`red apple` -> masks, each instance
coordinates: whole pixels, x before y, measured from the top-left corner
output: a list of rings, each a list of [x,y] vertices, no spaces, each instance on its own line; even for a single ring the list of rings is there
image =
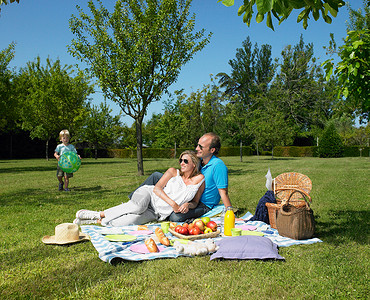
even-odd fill
[[[217,223],[213,221],[210,221],[205,225],[209,228],[213,230],[211,231],[216,231],[217,229]]]
[[[189,233],[188,228],[184,227],[181,227],[178,231],[178,233],[184,235],[188,235]]]
[[[195,227],[189,230],[189,233],[192,235],[198,235],[202,232],[200,230],[196,225]]]
[[[193,224],[196,226],[202,231],[205,229],[205,226],[202,220],[198,219],[200,220],[195,220],[197,221]]]

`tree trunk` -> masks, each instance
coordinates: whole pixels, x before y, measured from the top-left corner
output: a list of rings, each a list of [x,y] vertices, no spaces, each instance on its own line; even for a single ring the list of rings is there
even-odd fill
[[[174,146],[175,146],[174,151],[174,158],[177,158],[177,152],[176,154],[177,148],[176,140]]]
[[[98,152],[97,145],[94,145],[95,158],[97,161],[98,157]]]
[[[138,117],[139,118],[135,119],[136,128],[137,146],[137,159],[138,175],[140,176],[144,175],[143,159],[142,152],[142,118]]]
[[[46,143],[46,147],[45,152],[46,150],[46,159],[48,162],[49,158],[48,156],[48,152],[49,140],[51,139],[47,139]]]
[[[270,159],[274,159],[273,153],[274,151],[274,145],[272,145],[272,158]]]
[[[242,145],[242,140],[240,140],[240,162],[244,161],[243,160],[243,152],[242,154],[243,150],[242,147],[243,143]]]
[[[9,158],[12,159],[13,157],[13,135],[14,134],[10,133],[10,145],[9,154]]]

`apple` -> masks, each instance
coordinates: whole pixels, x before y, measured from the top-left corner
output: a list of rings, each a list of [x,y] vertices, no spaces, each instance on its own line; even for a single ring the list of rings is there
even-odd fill
[[[188,235],[189,233],[188,228],[184,227],[180,227],[182,228],[179,228],[178,233],[184,235]]]
[[[217,223],[213,221],[210,221],[205,225],[213,231],[216,231],[217,229]]]
[[[201,231],[196,225],[195,227],[189,230],[189,233],[192,235],[198,235],[202,232]]]
[[[188,228],[189,230],[193,228],[194,228],[195,225],[192,223],[191,222],[188,226]]]
[[[175,228],[175,232],[177,232],[177,234],[182,227],[181,225],[177,225]]]
[[[204,224],[206,224],[210,221],[211,221],[209,217],[202,217],[201,220],[202,220]]]
[[[183,225],[182,226],[186,228],[190,227],[189,226],[189,224],[187,223],[183,223]]]
[[[202,231],[204,230],[205,226],[202,220],[198,219],[194,224],[196,226]]]
[[[212,233],[213,232],[211,228],[206,227],[204,231],[204,234]]]

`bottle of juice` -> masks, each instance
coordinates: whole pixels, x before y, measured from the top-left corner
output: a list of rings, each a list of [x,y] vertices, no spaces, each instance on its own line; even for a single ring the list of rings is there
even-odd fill
[[[233,209],[230,205],[230,207],[228,207],[226,213],[225,212],[224,223],[224,235],[229,236],[231,236],[231,228],[234,228],[235,226],[235,215],[233,211]]]

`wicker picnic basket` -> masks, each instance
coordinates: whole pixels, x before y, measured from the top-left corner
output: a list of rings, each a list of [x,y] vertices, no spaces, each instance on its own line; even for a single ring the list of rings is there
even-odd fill
[[[277,217],[276,224],[279,235],[297,240],[305,239],[309,239],[313,237],[315,231],[315,227],[314,214],[307,201],[304,206],[297,207],[292,205],[288,202],[284,203],[280,209]]]
[[[273,181],[273,188],[277,203],[265,203],[268,210],[269,221],[271,227],[276,229],[276,222],[278,211],[280,210],[282,203],[289,201],[290,204],[296,207],[306,207],[306,200],[311,204],[312,200],[309,194],[312,188],[312,183],[309,177],[300,173],[292,172],[287,173],[283,173],[276,177]]]

